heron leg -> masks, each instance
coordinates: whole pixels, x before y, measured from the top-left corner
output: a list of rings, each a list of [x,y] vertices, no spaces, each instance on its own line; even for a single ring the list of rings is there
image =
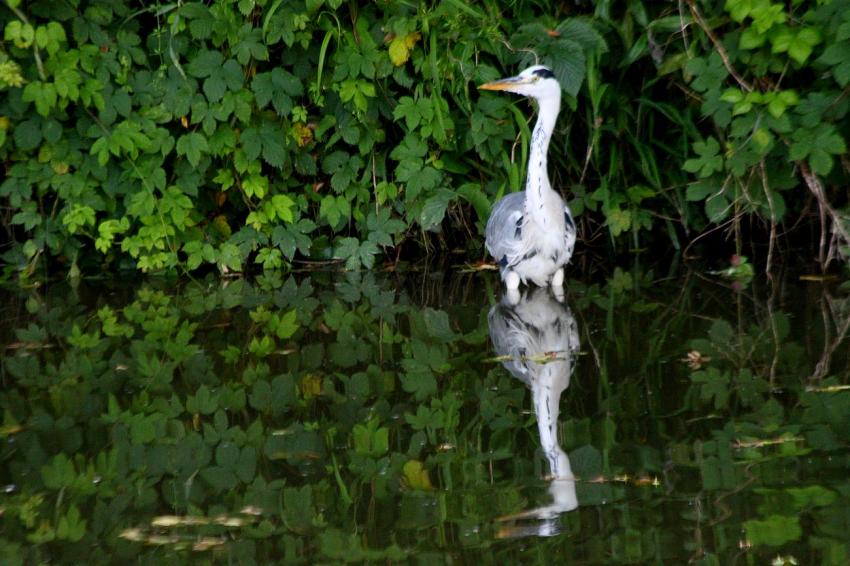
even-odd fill
[[[505,277],[505,283],[508,289],[518,289],[520,281],[519,275],[514,271],[508,271]]]
[[[564,273],[563,268],[559,268],[554,274],[551,283],[552,287],[562,287],[564,279]]]

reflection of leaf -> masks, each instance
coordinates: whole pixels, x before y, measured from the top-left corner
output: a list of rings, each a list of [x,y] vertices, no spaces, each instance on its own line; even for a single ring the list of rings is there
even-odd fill
[[[429,490],[433,489],[427,470],[424,469],[423,463],[417,460],[408,460],[403,467],[404,478],[409,486],[414,489],[421,490]]]
[[[379,421],[376,419],[370,419],[366,425],[358,424],[354,426],[352,432],[354,443],[355,451],[359,454],[370,456],[379,456],[387,452],[388,448],[388,440],[389,430],[385,427],[379,427]]]
[[[217,491],[223,491],[233,489],[238,483],[235,473],[231,470],[222,466],[210,466],[200,470],[200,476],[213,488]]]
[[[315,515],[312,502],[312,487],[308,484],[299,488],[293,487],[288,487],[283,490],[283,508],[287,526],[291,527],[306,528],[311,526],[313,516]]]
[[[614,497],[614,491],[610,483],[597,481],[603,474],[603,461],[601,452],[595,447],[591,445],[585,445],[570,452],[569,457],[573,472],[580,480],[576,485],[576,491],[579,502],[583,505],[599,505],[607,502],[611,502]]]
[[[438,339],[443,342],[450,342],[456,339],[456,335],[451,328],[448,315],[445,311],[435,310],[429,307],[424,310],[424,320],[427,328],[430,335]]]
[[[726,372],[721,372],[713,367],[709,367],[707,370],[695,372],[691,374],[691,379],[694,383],[699,384],[700,396],[703,401],[709,401],[713,400],[714,409],[722,409],[728,406],[730,376]]]
[[[772,515],[763,520],[751,520],[744,522],[744,527],[746,531],[749,542],[756,546],[762,545],[775,546],[780,546],[790,542],[798,540],[802,534],[802,530],[800,525],[799,516]]]
[[[75,505],[72,505],[66,514],[61,517],[58,524],[57,533],[58,538],[74,542],[80,541],[85,536],[87,521],[82,518],[78,509]]]
[[[415,399],[418,401],[424,400],[437,392],[437,383],[432,373],[426,369],[422,369],[415,371],[405,373],[400,376],[403,388],[406,392],[414,394]]]
[[[325,444],[320,435],[315,430],[307,430],[299,422],[287,429],[272,432],[266,439],[264,447],[265,455],[272,460],[285,459],[293,463],[322,459],[325,455]]]

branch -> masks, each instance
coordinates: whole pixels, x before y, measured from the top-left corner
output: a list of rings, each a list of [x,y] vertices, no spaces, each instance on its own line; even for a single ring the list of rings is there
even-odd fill
[[[705,21],[694,0],[686,0],[689,6],[694,19],[699,26],[706,34],[713,43],[727,70],[745,91],[750,92],[754,89],[748,82],[739,75],[732,65],[729,57],[721,43],[717,37]]]

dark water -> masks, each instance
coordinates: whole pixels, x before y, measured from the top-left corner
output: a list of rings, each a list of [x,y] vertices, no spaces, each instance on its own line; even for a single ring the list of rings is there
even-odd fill
[[[801,564],[847,564],[850,559],[850,373],[848,351],[850,300],[838,281],[806,281],[794,273],[735,286],[703,272],[634,270],[570,281],[562,297],[543,289],[506,296],[492,273],[308,273],[264,279],[182,283],[154,280],[134,285],[97,282],[8,291],[2,309],[2,463],[0,467],[0,562],[6,564],[63,563],[340,563]]]

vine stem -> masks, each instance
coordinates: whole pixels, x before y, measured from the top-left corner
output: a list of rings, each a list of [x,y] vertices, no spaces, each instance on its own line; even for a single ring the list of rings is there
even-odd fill
[[[33,46],[34,56],[39,76],[42,82],[47,80],[47,79],[37,42],[33,38]],[[25,14],[7,0],[6,4],[11,11],[25,24],[31,26]]]
[[[762,187],[769,206],[770,214],[770,236],[767,260],[767,264],[765,269],[767,277],[772,280],[772,269],[773,259],[777,237],[776,232],[776,218],[775,207],[772,193],[769,186],[766,168],[764,158],[760,163],[762,182]]]
[[[809,164],[805,161],[799,161],[797,164],[807,186],[818,202],[821,222],[821,234],[819,252],[819,261],[821,269],[825,269],[833,258],[832,249],[826,254],[827,227],[826,223],[827,215],[831,221],[833,234],[833,238],[841,238],[845,244],[850,244],[850,234],[844,225],[841,217],[830,204],[826,197],[823,186],[818,177],[811,170]]]
[[[734,68],[726,51],[717,37],[707,24],[701,13],[696,5],[694,0],[687,0],[687,3],[696,22],[713,43],[724,65],[730,74],[745,91],[750,92],[754,89]]]

